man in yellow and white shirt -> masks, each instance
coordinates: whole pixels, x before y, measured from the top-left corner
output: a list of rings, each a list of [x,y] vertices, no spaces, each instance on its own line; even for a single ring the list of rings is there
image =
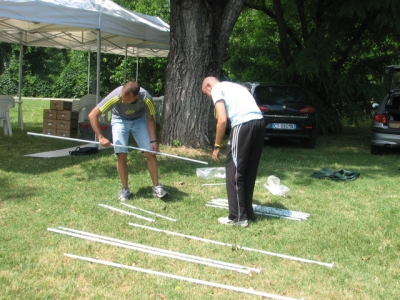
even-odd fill
[[[159,152],[159,148],[156,136],[156,123],[154,117],[156,112],[151,96],[145,89],[141,88],[137,82],[129,81],[123,86],[118,87],[108,95],[93,109],[89,115],[91,125],[98,138],[101,145],[105,147],[110,147],[111,143],[107,138],[103,136],[99,123],[98,118],[103,114],[110,110],[112,111],[112,118],[111,120],[114,151],[117,156],[117,170],[122,184],[122,188],[119,192],[119,199],[122,201],[128,200],[131,195],[128,183],[128,168],[127,164],[128,148],[127,149],[130,133],[134,138],[138,147],[150,151]],[[147,167],[151,177],[153,184],[152,192],[155,197],[162,198],[168,194],[158,182],[158,164],[156,156],[153,153],[145,152],[147,160]]]

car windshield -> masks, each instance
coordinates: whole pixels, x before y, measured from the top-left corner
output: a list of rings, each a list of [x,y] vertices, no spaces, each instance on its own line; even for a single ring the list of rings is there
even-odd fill
[[[256,101],[260,105],[267,105],[265,104],[271,105],[282,104],[290,102],[300,102],[305,101],[305,92],[301,88],[293,86],[264,85],[256,86],[254,93],[254,97]]]

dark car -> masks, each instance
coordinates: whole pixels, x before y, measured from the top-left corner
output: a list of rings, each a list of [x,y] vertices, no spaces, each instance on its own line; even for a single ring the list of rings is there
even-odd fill
[[[256,101],[264,117],[265,123],[265,139],[275,138],[282,138],[299,139],[303,147],[312,149],[316,146],[317,132],[317,125],[315,113],[315,109],[308,100],[305,90],[299,86],[287,84],[267,84],[245,83],[244,86],[249,89]]]
[[[375,110],[375,114],[372,122],[371,131],[371,139],[370,154],[380,154],[383,148],[391,148],[400,147],[400,65],[393,65],[386,68],[385,79],[385,85],[387,94],[384,97],[380,105],[376,103],[372,104]]]

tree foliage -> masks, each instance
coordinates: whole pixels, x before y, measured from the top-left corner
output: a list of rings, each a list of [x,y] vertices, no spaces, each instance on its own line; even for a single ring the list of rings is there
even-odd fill
[[[305,87],[318,110],[319,124],[323,132],[340,131],[343,119],[355,123],[369,111],[371,98],[379,98],[383,94],[382,81],[385,66],[398,63],[398,51],[400,32],[400,23],[395,21],[400,15],[400,6],[398,1],[390,0],[370,0],[361,2],[357,0],[337,1],[305,0],[246,0],[244,10],[238,21],[231,37],[224,67],[224,76],[240,81],[279,82],[294,83]]]

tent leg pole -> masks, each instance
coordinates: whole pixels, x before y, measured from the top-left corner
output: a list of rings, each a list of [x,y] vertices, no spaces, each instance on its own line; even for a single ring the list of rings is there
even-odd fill
[[[127,48],[128,46],[126,45],[125,49],[125,53],[124,68],[124,83],[126,83],[126,78],[127,62]]]
[[[19,64],[19,75],[18,94],[18,123],[20,126],[21,130],[25,129],[24,128],[23,122],[22,107],[22,94],[21,96],[22,90],[22,62],[23,52],[22,35],[22,31],[20,34],[21,43],[20,44]]]
[[[88,68],[87,83],[87,94],[90,94],[90,70],[91,64],[90,66],[91,55],[91,51],[89,48],[88,55]]]
[[[101,59],[101,32],[102,31],[98,30],[97,41],[97,66],[96,83],[97,81],[96,88],[96,103],[97,105],[100,101],[100,71],[101,65],[100,67]],[[105,148],[99,144],[98,147],[100,149]],[[96,134],[95,137],[95,141],[98,141],[98,138]]]
[[[135,81],[138,82],[138,73],[139,63],[139,59],[138,52],[137,53],[136,59],[137,57],[136,64],[136,77]],[[138,49],[136,50],[138,51]]]

